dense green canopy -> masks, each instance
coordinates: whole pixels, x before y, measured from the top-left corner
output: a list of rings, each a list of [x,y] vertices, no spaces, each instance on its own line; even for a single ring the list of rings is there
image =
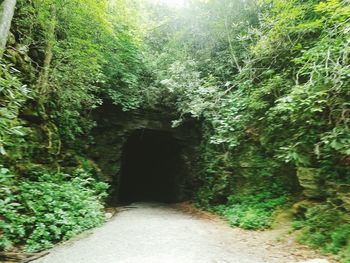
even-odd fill
[[[177,127],[189,120],[196,120],[200,128],[202,139],[197,151],[199,164],[195,167],[193,199],[199,206],[224,215],[232,225],[254,229],[263,229],[271,226],[275,211],[301,200],[301,175],[305,169],[310,173],[320,195],[307,197],[314,201],[307,213],[296,215],[295,228],[303,228],[302,241],[330,252],[341,254],[345,261],[350,257],[350,244],[349,207],[344,198],[334,192],[350,185],[350,0],[192,0],[181,6],[167,5],[165,1],[101,0],[18,0],[6,50],[1,61],[0,82],[0,201],[0,247],[8,248],[14,245],[25,245],[27,250],[37,251],[101,222],[100,203],[107,186],[96,178],[88,180],[97,170],[86,158],[84,142],[91,139],[91,132],[95,125],[90,113],[107,103],[116,105],[124,111],[156,109],[174,114],[173,126]],[[92,198],[88,208],[78,201],[69,203],[71,210],[64,208],[66,191],[74,193],[81,199]],[[65,163],[68,155],[80,156],[81,164],[78,171]],[[57,192],[48,200],[33,203],[37,195],[43,195],[57,188]],[[62,221],[53,223],[58,214],[62,215]],[[74,185],[64,184],[73,179]],[[244,183],[236,178],[245,178]],[[84,224],[79,224],[84,217]]]

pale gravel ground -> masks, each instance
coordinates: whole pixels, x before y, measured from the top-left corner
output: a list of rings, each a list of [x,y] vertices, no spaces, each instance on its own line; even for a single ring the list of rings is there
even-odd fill
[[[155,204],[137,203],[127,207],[121,208],[119,213],[103,226],[86,233],[71,241],[52,249],[49,255],[34,262],[39,263],[289,263],[300,262],[304,259],[315,258],[314,254],[290,244],[272,241],[267,238],[265,232],[252,232],[239,229],[232,229],[220,221],[206,219],[180,211],[170,206]]]

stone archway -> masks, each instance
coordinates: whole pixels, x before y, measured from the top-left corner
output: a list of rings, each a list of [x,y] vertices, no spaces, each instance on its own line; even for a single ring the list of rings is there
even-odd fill
[[[139,131],[152,131],[159,134],[167,134],[169,140],[176,141],[179,160],[177,161],[182,163],[178,171],[174,182],[177,186],[172,189],[175,192],[172,198],[165,198],[159,201],[179,201],[187,199],[190,191],[189,186],[191,182],[190,172],[195,155],[193,153],[199,142],[200,137],[197,131],[196,122],[188,122],[177,128],[172,128],[172,120],[175,118],[169,114],[158,111],[136,111],[124,112],[115,106],[111,105],[105,105],[94,113],[98,121],[97,126],[94,131],[94,141],[91,147],[90,156],[97,164],[101,169],[104,176],[104,180],[111,185],[109,203],[114,205],[120,201],[120,193],[123,157],[123,152],[127,146],[128,138],[130,138]]]

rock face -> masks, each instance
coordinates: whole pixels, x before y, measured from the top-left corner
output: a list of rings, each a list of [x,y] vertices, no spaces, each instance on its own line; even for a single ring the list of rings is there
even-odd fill
[[[193,151],[195,147],[199,142],[199,135],[196,131],[196,123],[186,123],[177,128],[172,128],[172,122],[174,118],[169,114],[159,111],[138,111],[124,112],[115,106],[111,105],[105,105],[94,113],[97,121],[97,126],[94,131],[93,136],[94,141],[89,150],[89,155],[98,165],[101,169],[104,176],[104,180],[112,185],[110,202],[114,203],[118,201],[118,190],[120,183],[120,175],[123,150],[129,136],[135,131],[143,129],[168,132],[178,141],[182,148],[182,157],[186,166],[182,175],[178,175],[182,178],[183,182],[179,182],[182,188],[178,194],[179,200],[183,199],[186,194],[186,186],[189,179],[189,170],[194,157]]]
[[[312,199],[316,199],[323,198],[328,200],[332,204],[336,207],[340,208],[340,207],[346,211],[350,212],[350,185],[346,184],[340,184],[333,182],[329,181],[324,184],[318,177],[318,168],[307,168],[299,167],[297,170],[297,176],[300,184],[303,188],[303,194],[308,198]]]
[[[311,168],[299,167],[297,170],[297,176],[300,184],[303,188],[303,192],[306,197],[311,198],[319,198],[323,196],[324,192],[319,181],[317,177],[318,171],[319,170],[315,168]]]
[[[348,184],[337,184],[332,182],[328,182],[326,185],[327,196],[329,197],[329,200],[334,206],[343,208],[345,211],[350,212],[350,185]]]

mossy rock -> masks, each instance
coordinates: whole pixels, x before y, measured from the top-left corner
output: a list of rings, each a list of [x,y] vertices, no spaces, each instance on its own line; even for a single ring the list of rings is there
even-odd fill
[[[303,189],[303,193],[306,197],[310,198],[314,198],[316,199],[321,198],[325,196],[325,193],[321,183],[318,176],[319,172],[319,169],[315,168],[298,167],[297,170],[297,175],[299,182]]]

